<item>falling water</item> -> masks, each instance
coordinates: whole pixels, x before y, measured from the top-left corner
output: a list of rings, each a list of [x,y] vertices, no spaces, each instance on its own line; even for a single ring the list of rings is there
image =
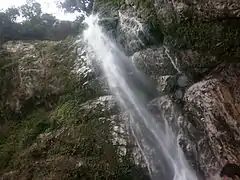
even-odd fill
[[[95,55],[95,56],[100,63],[103,71],[107,78],[109,86],[112,91],[126,110],[131,109],[131,116],[130,125],[132,132],[137,144],[143,155],[149,170],[152,180],[196,180],[197,178],[194,173],[188,165],[185,159],[184,155],[177,142],[176,137],[167,123],[164,118],[156,120],[148,111],[144,105],[144,93],[149,91],[148,81],[146,81],[144,76],[138,71],[136,71],[130,59],[122,52],[119,49],[116,45],[110,38],[106,36],[102,29],[98,24],[98,17],[92,15],[85,20],[88,26],[84,33],[84,38],[87,43],[89,48]],[[129,75],[129,71],[133,73],[133,75]],[[138,93],[142,90],[142,94]]]

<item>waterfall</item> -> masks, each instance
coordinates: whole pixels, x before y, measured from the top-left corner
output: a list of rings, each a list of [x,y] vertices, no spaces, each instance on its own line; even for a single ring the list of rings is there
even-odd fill
[[[192,171],[187,162],[182,151],[177,142],[177,138],[169,126],[164,117],[161,119],[156,119],[150,114],[145,106],[145,91],[149,89],[148,82],[141,72],[137,71],[132,63],[130,58],[125,55],[109,37],[104,32],[98,24],[99,17],[94,14],[84,20],[88,24],[88,28],[84,32],[83,36],[88,46],[90,52],[93,52],[107,78],[108,84],[112,92],[118,99],[122,106],[131,113],[130,125],[132,132],[137,144],[143,155],[149,170],[152,180],[197,180],[196,174]],[[128,75],[130,71],[134,75]]]

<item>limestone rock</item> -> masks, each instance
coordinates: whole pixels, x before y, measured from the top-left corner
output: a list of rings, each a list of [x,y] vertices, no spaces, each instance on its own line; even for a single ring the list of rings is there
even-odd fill
[[[25,103],[30,100],[33,99],[39,104],[44,102],[37,102],[40,98],[45,99],[50,96],[59,94],[63,93],[66,89],[66,83],[70,81],[66,80],[71,77],[71,67],[74,63],[76,57],[72,48],[68,45],[72,42],[67,40],[65,41],[53,42],[49,42],[45,41],[41,42],[9,42],[4,45],[11,55],[14,64],[16,64],[16,70],[14,73],[16,77],[15,84],[16,84],[12,91],[9,91],[6,97],[5,103],[9,105],[14,112],[20,111]],[[67,74],[70,76],[63,76],[63,74]],[[51,106],[51,102],[47,103]],[[61,50],[61,53],[57,52]]]
[[[81,105],[79,112],[81,113],[83,118],[87,118],[92,117],[96,118],[99,117],[108,117],[108,116],[116,114],[120,112],[120,110],[116,100],[113,96],[109,95],[107,96],[102,96],[96,99],[92,100],[90,100]]]
[[[226,159],[232,162],[239,162],[240,158],[239,154],[240,150],[240,129],[239,92],[240,85],[239,82],[239,63],[228,66],[224,65],[224,70],[220,67],[206,79],[195,84],[188,89],[185,95],[185,112],[188,116],[188,120],[194,127],[202,132],[200,139],[196,140],[195,142],[197,149],[198,157],[197,161],[207,177],[208,176],[215,175],[221,168],[226,163]]]
[[[156,79],[161,76],[168,75],[173,75],[177,73],[177,71],[169,58],[165,52],[165,48],[163,47],[151,47],[153,48],[149,48],[136,53],[133,55],[132,60],[135,65],[138,69],[142,71],[148,76],[154,79]]]
[[[182,19],[185,20],[191,18],[199,19],[209,21],[209,20],[218,19],[224,19],[229,17],[233,18],[237,18],[240,17],[240,13],[239,8],[240,8],[240,4],[238,0],[205,0],[207,1],[199,0],[186,0],[182,1],[178,0],[168,1],[159,0],[155,0],[155,7],[160,18],[163,22],[167,23],[171,23],[173,19],[177,17]]]
[[[117,40],[123,47],[126,54],[131,55],[135,52],[136,52],[142,49],[147,45],[150,40],[151,37],[148,33],[146,24],[142,23],[140,19],[139,19],[136,11],[132,8],[129,9],[119,10],[119,23],[118,30],[117,34],[118,34]]]
[[[173,91],[175,84],[174,86],[175,82],[173,76],[165,75],[167,76],[163,76],[159,77],[159,79],[157,81],[157,89],[160,93],[163,92],[164,92],[168,93]]]
[[[175,49],[166,47],[166,53],[173,63],[177,69],[191,79],[198,79],[199,75],[201,77],[203,76],[214,68],[219,64],[223,62],[214,56],[209,54],[204,54],[190,49],[182,50]]]

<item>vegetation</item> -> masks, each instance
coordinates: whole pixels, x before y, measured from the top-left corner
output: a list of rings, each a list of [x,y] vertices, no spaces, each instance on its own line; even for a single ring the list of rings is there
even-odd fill
[[[94,0],[76,0],[78,1],[74,0],[65,0],[61,3],[61,7],[67,11],[68,12],[76,12],[74,11],[82,12],[88,14],[90,14],[93,8],[93,6]]]
[[[9,135],[0,145],[0,174],[11,170],[15,172],[15,177],[21,179],[25,178],[40,179],[44,178],[55,179],[118,179],[122,180],[127,179],[143,179],[141,169],[134,164],[132,157],[128,154],[127,156],[122,154],[119,150],[118,146],[113,145],[110,130],[109,121],[103,117],[100,121],[97,112],[93,112],[90,119],[84,119],[82,115],[79,111],[81,104],[75,99],[70,99],[63,103],[59,103],[55,108],[48,112],[42,109],[36,109],[26,117],[15,124]]]
[[[100,101],[96,98],[107,94],[101,83],[101,79],[96,78],[95,74],[86,70],[80,73],[75,68],[85,66],[85,62],[81,57],[77,57],[77,49],[79,45],[74,44],[74,38],[67,37],[76,35],[82,27],[81,20],[73,22],[65,21],[60,21],[50,14],[44,14],[41,9],[41,5],[33,0],[28,3],[18,8],[10,8],[5,11],[0,12],[0,35],[1,39],[0,54],[0,138],[0,176],[4,179],[45,179],[98,179],[140,180],[148,178],[144,174],[141,167],[135,164],[132,153],[132,145],[127,142],[126,146],[113,142],[113,117],[119,117],[117,108],[108,112],[105,104],[101,102],[94,105],[94,103]],[[66,1],[63,5],[67,11],[73,11],[70,1]],[[81,6],[81,11],[90,12],[90,7]],[[16,20],[21,16],[25,18],[21,23]],[[123,146],[127,153],[123,153]],[[15,40],[10,43],[6,43],[11,40]]]
[[[73,22],[69,21],[62,21],[57,19],[53,15],[44,13],[42,12],[41,5],[33,0],[29,0],[28,3],[18,8],[10,8],[4,11],[0,11],[0,42],[1,43],[11,40],[60,40],[65,38],[68,36],[73,36],[77,35],[82,28],[82,18],[77,19]],[[17,22],[17,19],[21,17],[24,20],[21,22]]]
[[[185,22],[173,24],[166,29],[166,43],[170,44],[173,47],[183,49],[190,49],[197,50],[204,53],[210,53],[220,58],[232,57],[233,59],[240,56],[239,26],[238,20],[228,20],[226,23],[217,21],[209,22],[193,21],[195,22]]]

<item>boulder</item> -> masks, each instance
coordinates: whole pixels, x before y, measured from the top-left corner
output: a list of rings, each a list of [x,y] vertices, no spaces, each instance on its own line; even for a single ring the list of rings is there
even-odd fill
[[[183,73],[188,78],[195,81],[207,74],[219,64],[223,61],[219,59],[215,56],[210,54],[203,53],[189,49],[177,49],[166,47],[166,51],[165,51],[171,61],[179,72]]]
[[[232,162],[239,163],[240,159],[239,153],[240,149],[240,85],[239,78],[240,74],[239,70],[240,64],[236,63],[237,64],[225,65],[220,66],[207,77],[203,80],[191,86],[187,91],[184,98],[185,100],[185,113],[191,125],[201,132],[201,136],[194,140],[197,149],[196,154],[199,165],[204,172],[206,176],[216,175],[226,162],[226,160]]]
[[[132,60],[134,64],[138,69],[142,71],[149,77],[156,80],[158,77],[166,75],[173,75],[177,73],[177,71],[172,63],[171,59],[168,58],[170,57],[166,54],[165,49],[164,47],[153,47],[135,53],[132,57]]]
[[[106,117],[116,114],[120,112],[120,109],[116,100],[113,96],[109,95],[107,96],[102,96],[93,100],[90,100],[82,104],[79,110],[78,110],[81,115],[82,113],[82,118],[89,118]]]

